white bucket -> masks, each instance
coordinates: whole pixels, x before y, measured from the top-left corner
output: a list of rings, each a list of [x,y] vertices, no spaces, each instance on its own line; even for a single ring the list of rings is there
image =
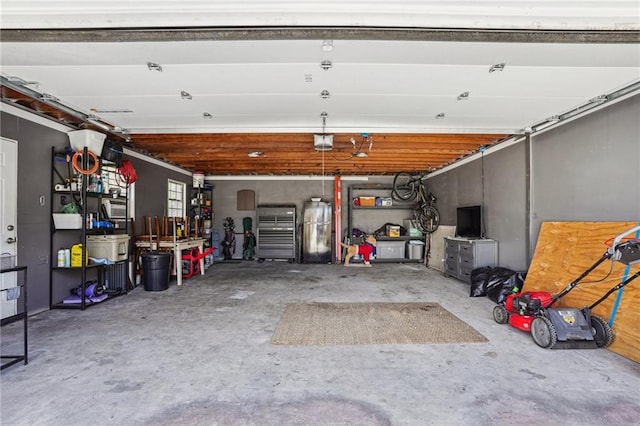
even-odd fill
[[[196,188],[202,188],[204,185],[204,173],[197,172],[193,172],[193,187]]]

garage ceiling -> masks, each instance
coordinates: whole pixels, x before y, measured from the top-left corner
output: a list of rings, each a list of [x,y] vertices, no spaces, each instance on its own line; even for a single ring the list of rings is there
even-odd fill
[[[391,174],[401,170],[435,170],[513,136],[582,114],[621,93],[627,96],[637,93],[640,74],[640,7],[637,1],[586,2],[492,1],[326,1],[322,2],[180,1],[58,1],[52,4],[29,0],[2,0],[2,103],[33,110],[76,127],[108,131],[112,138],[193,171],[202,171],[210,175],[293,174]],[[316,151],[313,134],[334,134],[332,151]],[[262,152],[263,156],[249,157],[249,152]]]

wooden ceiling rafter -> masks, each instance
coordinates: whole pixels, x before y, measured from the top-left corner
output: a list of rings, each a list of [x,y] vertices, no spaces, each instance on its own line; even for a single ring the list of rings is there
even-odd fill
[[[323,155],[313,147],[313,133],[144,133],[132,134],[125,146],[189,170],[203,172],[210,175],[350,175],[392,175],[400,171],[428,171],[438,169],[476,152],[482,147],[492,145],[510,136],[505,134],[431,133],[369,133],[373,144],[369,152],[369,140],[364,140],[362,134],[354,133],[333,133],[334,148]],[[42,100],[1,84],[2,101],[31,110],[38,114],[73,127],[104,131],[81,118]],[[259,151],[264,153],[264,157],[248,158],[248,152]],[[356,150],[367,153],[368,157],[362,158],[353,155]],[[109,138],[124,139],[122,135],[109,134]]]

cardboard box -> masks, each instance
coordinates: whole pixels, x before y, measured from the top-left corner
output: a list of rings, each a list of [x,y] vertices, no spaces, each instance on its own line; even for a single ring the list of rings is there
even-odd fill
[[[380,201],[381,206],[386,207],[392,206],[393,205],[391,197],[382,197],[381,196]]]
[[[360,206],[374,207],[376,198],[375,197],[365,196],[360,196],[359,198],[360,202]]]
[[[400,237],[400,226],[396,225],[386,225],[386,232],[388,237],[393,237],[395,238]]]

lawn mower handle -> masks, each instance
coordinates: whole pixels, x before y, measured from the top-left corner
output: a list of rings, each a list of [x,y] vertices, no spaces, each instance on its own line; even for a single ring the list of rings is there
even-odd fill
[[[615,237],[612,243],[610,248],[608,250],[611,254],[614,261],[617,260],[616,256],[616,252],[618,252],[617,256],[619,256],[619,253],[616,246],[620,245],[621,240],[626,236],[633,233],[640,231],[640,225],[638,225],[622,233]]]

